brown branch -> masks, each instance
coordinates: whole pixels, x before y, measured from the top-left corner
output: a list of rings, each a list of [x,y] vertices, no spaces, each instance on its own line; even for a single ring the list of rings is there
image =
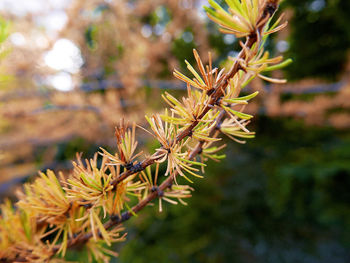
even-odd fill
[[[241,50],[235,62],[229,71],[225,76],[213,89],[214,90],[210,95],[210,99],[207,105],[199,116],[186,129],[181,132],[176,136],[175,143],[178,143],[191,134],[193,130],[197,125],[202,118],[207,114],[210,109],[212,109],[212,105],[216,105],[218,101],[222,96],[224,91],[229,83],[230,79],[241,69],[240,60],[244,60],[246,58],[246,54],[244,50]],[[161,155],[161,151],[157,151],[151,156],[142,161],[139,165],[138,169],[130,169],[125,171],[117,178],[110,183],[115,186],[119,183],[124,180],[128,177],[138,172],[144,170],[148,166],[153,164],[157,159],[157,157]],[[266,21],[257,29],[260,30],[251,34],[247,39],[245,45],[247,48],[251,48],[258,39],[258,34],[260,34],[268,20],[265,12],[259,20],[260,21]],[[270,8],[271,8],[268,3],[266,6]],[[275,6],[274,10],[278,9]]]
[[[223,92],[229,83],[229,81],[240,69],[240,65],[239,60],[237,60],[226,75],[224,79],[213,88],[214,92],[211,93],[209,102],[200,115],[184,130],[178,134],[175,139],[175,145],[181,141],[192,133],[194,128],[198,125],[200,119],[201,119],[207,114],[210,109],[212,109],[212,105],[216,105],[219,100],[223,94]],[[110,183],[115,186],[124,180],[128,177],[138,172],[144,170],[148,166],[153,164],[162,153],[161,151],[157,151],[151,156],[142,161],[139,165],[138,169],[130,169],[125,171],[117,178]],[[257,39],[256,34],[254,34],[246,40],[246,47],[251,47],[255,43]],[[245,59],[245,52],[242,50],[238,57],[240,59]]]
[[[162,184],[157,187],[157,191],[152,192],[144,199],[132,208],[132,212],[130,211],[126,211],[120,216],[115,216],[105,223],[104,226],[105,229],[109,229],[120,224],[125,221],[129,219],[133,214],[138,212],[146,206],[153,200],[158,197],[160,193],[164,191],[171,186],[175,177],[178,175],[175,171],[172,175],[168,176],[166,180],[161,183]],[[80,236],[78,236],[68,242],[68,247],[77,246],[81,245],[87,241],[92,237],[92,233],[88,233]],[[190,160],[194,159],[201,150],[204,143],[204,141],[200,141],[193,150],[189,153],[188,158]],[[218,124],[212,128],[210,135],[213,135],[216,129],[221,123],[226,112],[222,111],[220,113],[214,121]],[[58,251],[59,246],[55,246],[53,251]]]
[[[138,212],[159,196],[160,193],[172,185],[174,178],[178,175],[175,172],[165,180],[163,181],[156,191],[151,192],[146,198],[142,200],[131,209],[133,211],[125,211],[120,217],[118,216],[111,217],[104,225],[105,229],[110,229],[118,225],[132,217],[133,214]],[[203,118],[208,111],[212,108],[212,106],[217,104],[228,84],[230,80],[241,68],[239,61],[246,59],[246,54],[243,49],[239,54],[235,62],[229,71],[222,80],[213,89],[209,103],[198,118],[199,119]],[[245,45],[249,49],[259,40],[263,30],[268,20],[274,13],[277,9],[278,5],[278,0],[268,0],[266,3],[261,16],[257,23],[258,27],[247,39]],[[148,166],[155,162],[160,154],[160,151],[156,151],[152,156],[147,158],[139,164],[138,169],[130,169],[125,171],[117,178],[111,184],[115,186],[120,182],[129,176],[143,170]],[[85,243],[92,237],[92,232],[83,234],[69,240],[67,244],[67,247],[79,246]],[[181,141],[192,133],[193,130],[200,121],[196,120],[191,125],[176,136],[175,141],[177,143]],[[200,141],[194,149],[189,153],[188,158],[191,159],[195,158],[201,151],[204,142]],[[215,120],[218,126],[224,116],[222,111]],[[61,246],[57,245],[53,247],[53,251],[57,252]],[[215,131],[216,127],[214,127],[211,134]]]

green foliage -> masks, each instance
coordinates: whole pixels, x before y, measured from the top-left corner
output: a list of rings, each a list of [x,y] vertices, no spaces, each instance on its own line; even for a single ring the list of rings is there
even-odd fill
[[[4,42],[7,38],[9,34],[9,23],[5,20],[1,18],[0,19],[0,44]]]
[[[318,77],[333,80],[337,78],[343,72],[344,66],[347,61],[347,55],[350,45],[350,29],[349,25],[350,21],[350,1],[346,0],[307,0],[305,1],[293,0],[284,1],[285,6],[292,7],[294,13],[290,22],[291,28],[291,33],[289,37],[290,48],[286,56],[291,57],[296,61],[286,70],[289,79],[299,79],[307,77]]]
[[[196,47],[195,44],[193,40],[189,41],[191,39],[185,37],[187,36],[186,35],[194,37],[193,36],[193,32],[191,28],[186,28],[182,34],[176,39],[173,41],[172,46],[172,51],[173,53],[179,61],[181,66],[183,70],[184,69],[186,68],[186,63],[184,62],[187,58],[192,65],[195,61],[192,54],[193,49]]]
[[[187,208],[169,207],[161,215],[145,213],[141,217],[130,222],[128,245],[122,248],[120,257],[116,262],[126,263],[133,262],[141,263],[146,262],[199,262],[203,263],[216,262],[303,262],[340,263],[345,262],[348,257],[350,210],[348,206],[350,199],[348,192],[350,185],[349,177],[350,173],[350,132],[337,132],[330,128],[305,127],[302,123],[287,119],[269,119],[261,116],[257,123],[257,136],[254,141],[244,145],[229,145],[226,151],[227,159],[219,164],[212,163],[208,166],[205,181],[199,183]],[[144,251],[138,255],[133,251]]]
[[[96,36],[97,29],[96,25],[89,25],[85,32],[85,40],[88,46],[91,50],[95,49],[97,44],[95,40]]]
[[[1,65],[1,60],[8,52],[8,50],[4,49],[4,47],[2,45],[6,40],[9,35],[10,26],[9,22],[8,22],[0,17],[0,63]],[[0,87],[2,86],[1,83],[9,79],[9,77],[5,75],[1,74],[0,75]]]

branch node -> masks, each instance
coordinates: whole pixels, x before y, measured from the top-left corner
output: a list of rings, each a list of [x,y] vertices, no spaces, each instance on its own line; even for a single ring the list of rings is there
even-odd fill
[[[134,164],[130,162],[128,163],[125,165],[124,164],[125,169],[133,174],[139,172],[143,170],[141,163],[142,162],[136,162],[138,163]]]
[[[164,191],[163,191],[158,188],[158,192],[157,190],[158,194],[158,197],[163,197],[164,195]]]
[[[130,170],[131,170],[131,172],[135,173],[139,172],[143,170],[141,163],[142,162],[139,162],[134,165],[133,166]]]
[[[201,146],[200,149],[199,148],[198,152],[199,156],[201,153],[202,155],[203,149]]]
[[[152,193],[157,192],[158,197],[162,197],[164,194],[165,193],[161,190],[160,190],[158,186],[153,186],[151,189],[151,191]]]
[[[241,70],[246,73],[247,73],[247,70],[240,64],[242,63],[238,63],[237,70],[237,71]]]
[[[193,133],[193,130],[190,130],[188,134],[188,137],[192,137]]]
[[[267,4],[264,10],[263,17],[266,17],[268,14],[271,18],[272,16],[275,12],[277,8],[277,4],[272,1],[273,2],[267,3]]]
[[[84,204],[83,207],[87,209],[90,209],[92,206],[92,204],[88,203],[89,204]]]
[[[113,222],[117,222],[120,221],[120,217],[116,214],[112,215],[110,218]]]
[[[223,97],[219,97],[215,102],[216,103],[214,104],[219,106],[221,102],[222,98]]]
[[[123,214],[122,212],[121,221],[125,221],[129,219],[131,217],[129,213],[128,212],[124,212]]]
[[[212,89],[207,90],[207,95],[209,96],[213,94],[215,90],[215,88],[210,88]]]
[[[124,166],[126,170],[128,170],[132,169],[133,165],[130,161],[129,163],[125,164]]]

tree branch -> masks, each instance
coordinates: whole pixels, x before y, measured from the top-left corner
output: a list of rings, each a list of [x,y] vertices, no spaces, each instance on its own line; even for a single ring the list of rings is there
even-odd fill
[[[152,201],[158,197],[160,192],[165,190],[172,185],[175,178],[178,175],[175,171],[173,174],[168,176],[158,187],[158,191],[153,191],[144,199],[137,204],[129,211],[124,212],[121,216],[115,216],[109,219],[104,225],[104,229],[110,229],[118,225],[132,217],[132,215],[140,211]],[[213,88],[208,105],[205,108],[202,113],[198,118],[199,119],[203,118],[208,111],[212,108],[212,105],[216,105],[222,96],[224,91],[229,83],[230,79],[241,69],[240,61],[246,59],[246,54],[243,49],[239,54],[234,64],[222,80]],[[261,16],[257,23],[258,27],[246,40],[245,47],[252,48],[255,43],[259,44],[258,42],[263,32],[263,30],[268,20],[274,13],[277,9],[278,0],[268,0],[266,3]],[[115,186],[120,182],[124,180],[129,176],[143,170],[148,166],[154,163],[162,152],[158,151],[151,156],[147,158],[139,164],[139,169],[136,171],[132,169],[127,170],[118,177],[110,183]],[[89,233],[81,234],[74,238],[68,240],[67,247],[79,246],[85,243],[92,237],[92,233],[90,231]],[[176,136],[175,141],[177,143],[181,141],[185,138],[190,135],[199,122],[198,120],[194,120],[191,125]],[[201,151],[204,142],[200,141],[194,149],[188,154],[188,159],[194,159]],[[211,130],[210,134],[212,135],[216,128],[221,122],[224,116],[224,112],[221,112],[215,120],[216,126]],[[57,252],[61,246],[57,245],[53,247],[53,252]]]

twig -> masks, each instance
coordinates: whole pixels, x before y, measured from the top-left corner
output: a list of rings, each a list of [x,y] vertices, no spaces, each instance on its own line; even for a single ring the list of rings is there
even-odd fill
[[[187,128],[178,134],[175,139],[176,143],[181,142],[183,139],[192,134],[193,130],[198,124],[200,119],[204,117],[205,115],[212,107],[211,105],[216,105],[222,96],[231,78],[241,69],[240,62],[246,58],[246,54],[243,49],[239,54],[237,59],[229,71],[222,80],[215,86],[211,92],[209,102],[199,117]],[[131,218],[133,214],[135,214],[141,210],[157,197],[165,190],[172,185],[175,178],[178,174],[175,172],[158,186],[157,191],[153,191],[144,199],[137,204],[129,211],[124,212],[120,217],[118,216],[113,217],[103,225],[105,229],[110,229]],[[259,25],[255,32],[250,35],[247,39],[245,45],[249,49],[257,42],[260,37],[268,19],[273,15],[277,8],[277,1],[270,0],[272,1],[267,1],[262,14],[257,24]],[[75,238],[69,240],[67,245],[69,247],[82,245],[92,237],[92,232],[79,235]],[[144,170],[148,166],[154,163],[160,155],[160,151],[156,151],[152,156],[147,158],[139,164],[139,168],[138,171]],[[115,186],[120,182],[124,180],[129,176],[136,173],[135,170],[131,169],[124,172],[110,184]],[[201,151],[203,144],[201,140],[194,149],[189,154],[187,158],[191,160],[195,158]],[[224,116],[222,111],[215,120],[216,125],[210,133],[212,135],[216,128],[221,122]],[[60,249],[58,245],[53,248],[54,253]]]

